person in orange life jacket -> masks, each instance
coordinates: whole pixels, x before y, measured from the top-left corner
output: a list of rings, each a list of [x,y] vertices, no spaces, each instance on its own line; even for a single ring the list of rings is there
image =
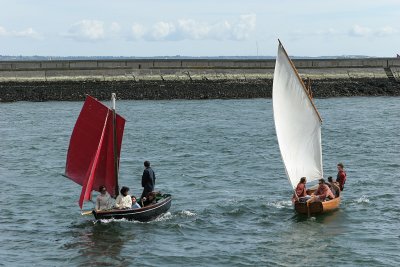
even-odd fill
[[[292,200],[292,202],[294,202],[298,200],[300,202],[304,202],[310,198],[310,197],[307,192],[306,185],[306,177],[302,177],[300,180],[300,181],[296,187],[295,192],[293,195]]]

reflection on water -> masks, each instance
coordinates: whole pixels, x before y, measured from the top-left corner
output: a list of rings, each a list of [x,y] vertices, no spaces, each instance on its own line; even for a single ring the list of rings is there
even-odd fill
[[[77,264],[84,266],[90,265],[95,266],[113,266],[117,265],[126,266],[132,263],[132,257],[127,258],[122,255],[122,250],[127,241],[132,241],[136,238],[133,233],[127,229],[124,222],[99,223],[99,222],[86,221],[86,222],[75,226],[72,230],[74,233],[74,241],[64,246],[68,249],[77,249],[79,254],[75,259]],[[132,251],[132,255],[134,255],[134,251]]]

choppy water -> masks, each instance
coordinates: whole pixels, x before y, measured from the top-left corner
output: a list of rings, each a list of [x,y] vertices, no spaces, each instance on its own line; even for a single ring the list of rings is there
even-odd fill
[[[174,200],[170,212],[150,224],[115,220],[95,225],[91,216],[81,216],[77,203],[81,188],[62,176],[70,134],[83,102],[8,103],[0,105],[0,179],[2,188],[0,222],[0,265],[9,266],[178,266],[396,266],[400,260],[400,173],[400,98],[347,98],[317,99],[316,103],[324,120],[322,129],[325,175],[336,175],[336,162],[343,161],[348,175],[341,209],[331,214],[308,219],[294,214],[290,201],[291,191],[285,176],[274,131],[271,99],[190,101],[119,101],[117,109],[127,120],[121,158],[121,184],[129,186],[138,196],[143,160],[150,160],[157,174],[157,189],[174,194]]]

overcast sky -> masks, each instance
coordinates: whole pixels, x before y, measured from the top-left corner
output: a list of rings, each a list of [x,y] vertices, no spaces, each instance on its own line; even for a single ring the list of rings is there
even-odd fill
[[[358,55],[393,57],[400,52],[400,0],[239,0],[106,0],[53,0],[49,1],[33,0],[0,0],[0,55],[81,56],[257,56],[276,56],[278,37],[283,43],[290,55],[301,56],[325,56]]]

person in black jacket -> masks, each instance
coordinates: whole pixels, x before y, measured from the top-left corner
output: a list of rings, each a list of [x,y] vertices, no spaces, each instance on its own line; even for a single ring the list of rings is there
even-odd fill
[[[150,162],[149,161],[145,161],[144,164],[145,169],[144,169],[142,177],[142,183],[143,191],[141,197],[142,198],[147,196],[150,192],[154,191],[155,181],[156,177],[154,172],[150,166]]]

